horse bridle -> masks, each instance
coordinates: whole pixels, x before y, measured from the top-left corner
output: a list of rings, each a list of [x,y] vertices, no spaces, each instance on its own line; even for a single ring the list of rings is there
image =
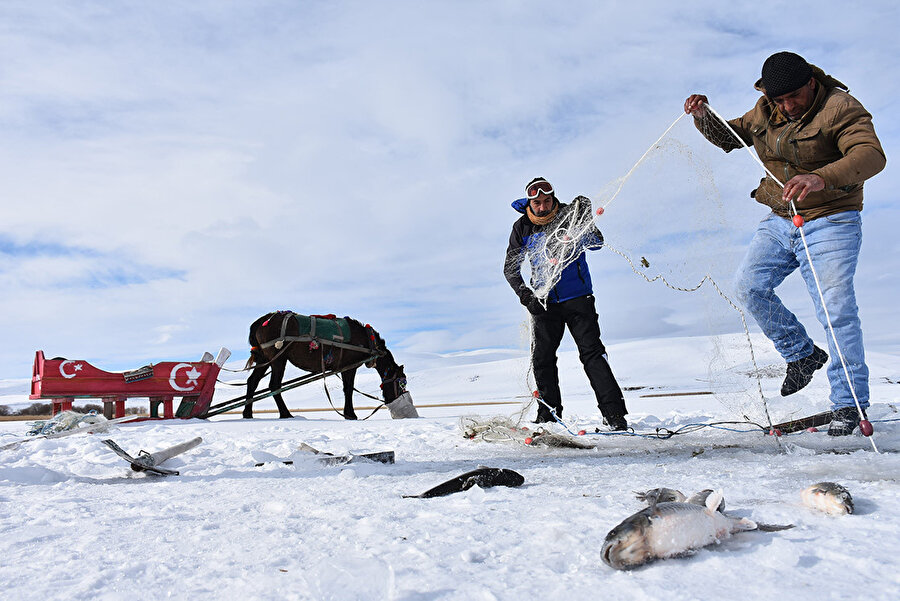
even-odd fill
[[[394,394],[391,402],[400,396],[406,391],[407,383],[407,378],[403,373],[401,368],[398,366],[390,372],[384,377],[380,386],[386,399],[388,395],[385,393],[390,389]]]

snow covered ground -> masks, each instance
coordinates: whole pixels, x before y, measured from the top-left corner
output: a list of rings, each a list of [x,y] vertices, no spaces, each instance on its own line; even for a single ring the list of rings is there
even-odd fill
[[[592,433],[602,425],[575,353],[562,353],[560,364],[567,424],[597,446],[589,450],[530,447],[521,443],[465,439],[459,428],[460,416],[515,415],[526,393],[526,361],[521,353],[485,352],[446,357],[406,359],[409,385],[422,419],[392,421],[384,410],[367,421],[345,422],[332,412],[296,412],[297,420],[281,420],[260,411],[252,422],[230,414],[215,419],[124,424],[106,434],[32,440],[0,452],[0,579],[3,599],[391,599],[395,600],[594,599],[897,599],[900,585],[900,420],[900,401],[900,367],[895,356],[869,352],[873,405],[870,414],[880,455],[861,435],[835,441],[820,431],[775,438],[760,433],[707,428],[668,439]],[[600,551],[606,532],[642,507],[631,492],[662,486],[689,493],[706,488],[723,488],[729,513],[767,523],[796,524],[790,531],[745,533],[684,558],[659,561],[629,572],[617,572],[601,562]],[[626,391],[630,422],[639,433],[737,417],[712,395],[641,396],[707,391],[708,339],[674,339],[612,345],[610,359]],[[406,498],[481,465],[514,469],[526,478],[521,488],[481,488],[433,499]],[[181,476],[157,477],[133,472],[100,441],[108,436],[129,452],[160,449],[201,435],[203,444],[164,465],[181,471]],[[856,514],[832,518],[800,505],[800,491],[811,483],[828,480],[841,483],[854,494]],[[762,381],[776,419],[786,412],[814,413],[828,409],[825,371],[787,405],[777,394],[778,376]],[[301,441],[331,453],[395,450],[397,463],[325,467],[294,454]],[[287,393],[291,409],[327,407],[320,384]],[[0,404],[27,404],[26,382],[4,382]],[[1,422],[0,446],[23,438],[27,422]],[[253,466],[265,454],[295,458],[296,464]],[[763,340],[756,345],[761,366],[779,365]],[[377,390],[373,372],[368,371],[357,382],[361,390]],[[224,385],[216,392],[219,401],[241,393]],[[465,407],[462,403],[487,400],[514,403]]]

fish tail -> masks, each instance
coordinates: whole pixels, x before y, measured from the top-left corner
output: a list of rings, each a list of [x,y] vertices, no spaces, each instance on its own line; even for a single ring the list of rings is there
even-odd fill
[[[724,494],[722,489],[718,489],[714,491],[707,497],[705,504],[707,513],[713,514],[716,512],[719,505],[724,498]]]

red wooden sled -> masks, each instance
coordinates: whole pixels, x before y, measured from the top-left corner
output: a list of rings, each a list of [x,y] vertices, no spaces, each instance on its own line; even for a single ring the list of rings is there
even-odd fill
[[[37,351],[34,363],[30,399],[46,399],[52,401],[52,414],[71,409],[75,398],[95,398],[103,401],[105,417],[124,417],[126,398],[148,398],[150,402],[150,416],[154,418],[190,418],[204,416],[213,397],[216,380],[221,367],[231,354],[223,347],[215,361],[208,352],[199,362],[164,362],[153,364],[128,372],[109,372],[101,370],[82,360],[46,359],[42,350]],[[183,397],[177,411],[173,411],[173,400],[175,396]],[[159,404],[163,404],[163,416],[159,415]]]

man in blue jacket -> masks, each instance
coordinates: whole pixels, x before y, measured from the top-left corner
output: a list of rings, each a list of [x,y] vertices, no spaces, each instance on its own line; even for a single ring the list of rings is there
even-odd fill
[[[532,364],[540,398],[536,423],[551,422],[562,415],[562,402],[559,384],[556,354],[566,326],[576,343],[580,358],[593,390],[605,422],[613,430],[622,431],[628,428],[625,418],[627,411],[622,393],[607,361],[605,348],[601,340],[590,275],[583,250],[600,248],[603,243],[602,234],[593,227],[579,239],[570,239],[572,228],[562,231],[560,225],[576,223],[571,212],[590,208],[590,201],[583,197],[576,198],[571,205],[559,202],[550,183],[545,178],[535,178],[526,187],[526,198],[513,202],[513,208],[524,214],[513,225],[505,260],[504,271],[507,280],[533,318]],[[525,256],[529,256],[532,272],[531,285],[536,288],[542,286],[547,270],[567,258],[554,256],[546,247],[548,237],[567,242],[560,248],[568,255],[577,257],[562,269],[558,279],[543,303],[523,280],[521,269]]]

